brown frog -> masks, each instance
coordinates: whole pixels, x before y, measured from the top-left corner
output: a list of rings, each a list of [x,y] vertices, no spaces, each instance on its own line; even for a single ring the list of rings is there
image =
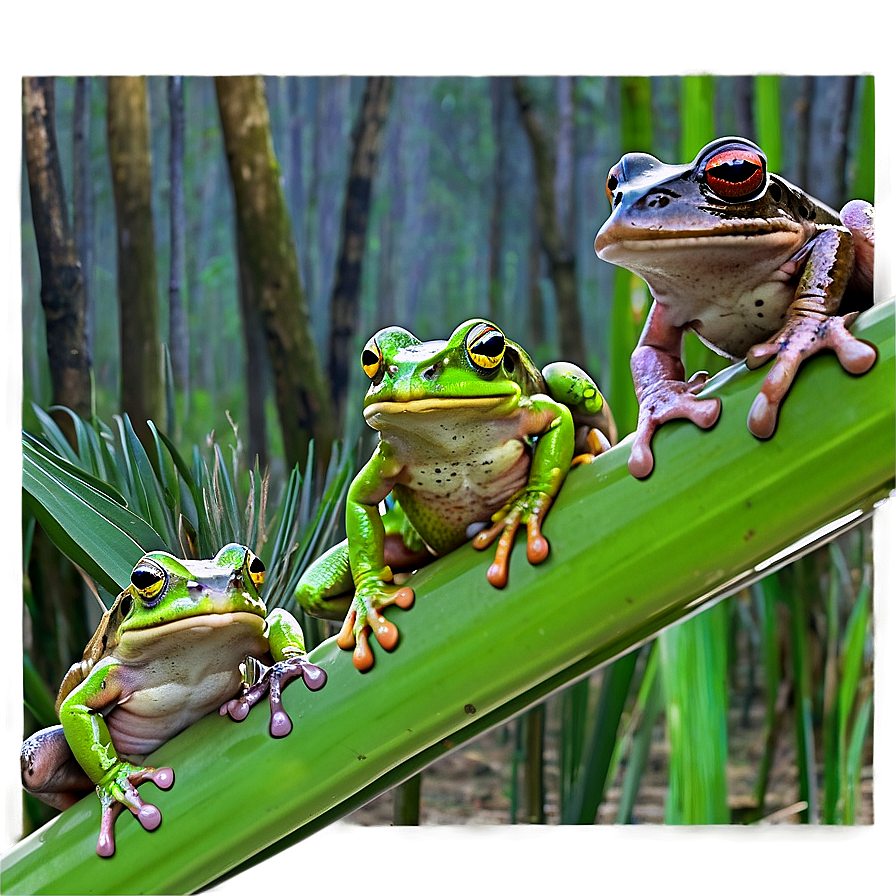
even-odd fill
[[[595,252],[603,259],[633,271],[646,281],[655,300],[630,363],[640,410],[628,468],[638,479],[648,476],[655,465],[650,443],[657,428],[670,419],[685,418],[706,429],[715,424],[721,409],[719,399],[698,399],[707,377],[701,372],[686,380],[681,356],[684,333],[691,329],[716,352],[756,368],[775,358],[749,413],[748,427],[757,438],[771,438],[776,428],[780,406],[802,361],[824,348],[833,349],[846,371],[862,375],[875,363],[876,349],[847,332],[857,313],[872,303],[874,235],[872,205],[856,199],[846,205],[840,215],[769,170],[761,148],[741,137],[725,137],[706,145],[691,164],[667,165],[647,153],[627,153],[609,172],[606,189],[613,211],[595,238]]]

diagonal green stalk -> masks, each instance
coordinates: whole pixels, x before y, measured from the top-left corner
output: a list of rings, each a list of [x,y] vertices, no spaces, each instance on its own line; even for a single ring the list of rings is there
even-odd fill
[[[530,566],[519,549],[512,558],[509,588],[497,593],[484,579],[490,560],[467,545],[413,576],[418,601],[409,612],[386,611],[401,628],[401,642],[391,656],[377,650],[374,671],[361,676],[331,638],[311,654],[329,673],[326,689],[314,694],[295,684],[284,693],[284,704],[296,724],[291,736],[275,742],[268,735],[265,709],[259,706],[241,725],[211,714],[157,751],[151,761],[174,766],[178,777],[171,792],[151,794],[165,817],[160,829],[148,835],[129,816],[118,819],[116,857],[104,862],[93,854],[100,817],[97,800],[88,797],[6,853],[2,862],[3,892],[190,892],[269,852],[290,844],[345,813],[353,804],[403,780],[453,746],[527,708],[553,691],[783,563],[788,549],[823,526],[872,505],[894,488],[894,314],[891,302],[864,314],[854,331],[878,345],[879,362],[865,377],[848,377],[832,356],[812,358],[797,378],[774,439],[760,444],[746,431],[745,416],[764,374],[738,365],[715,378],[706,391],[723,399],[724,412],[714,431],[672,423],[656,437],[657,468],[647,481],[636,481],[627,473],[628,440],[570,475],[544,527],[553,553],[541,567]],[[220,825],[220,818],[239,818],[240,824]]]

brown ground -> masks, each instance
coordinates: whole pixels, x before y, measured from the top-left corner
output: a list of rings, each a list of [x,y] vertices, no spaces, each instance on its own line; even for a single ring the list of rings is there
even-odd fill
[[[420,824],[510,824],[510,782],[516,721],[501,728],[487,733],[427,768],[423,773]],[[745,721],[742,701],[735,697],[729,716],[729,736],[728,805],[733,810],[749,806],[763,747],[763,707],[760,697],[752,701]],[[799,821],[794,808],[798,799],[798,779],[792,726],[788,718],[788,726],[781,732],[770,778],[764,820],[769,823],[792,823]],[[663,823],[667,781],[668,745],[665,740],[662,714],[654,731],[652,750],[635,805],[634,823]],[[558,787],[559,780],[557,700],[549,700],[545,760],[545,811],[548,824],[559,822]],[[391,825],[393,798],[389,791],[348,816],[347,821],[363,825]],[[862,773],[862,803],[858,823],[869,824],[873,821],[872,768],[867,764]],[[615,823],[618,806],[621,769],[599,810],[598,823]],[[518,819],[524,819],[520,809]]]

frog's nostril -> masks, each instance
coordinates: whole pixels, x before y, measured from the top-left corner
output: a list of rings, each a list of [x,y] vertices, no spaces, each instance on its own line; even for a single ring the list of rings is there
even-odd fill
[[[438,364],[435,364],[423,370],[422,375],[423,379],[427,380],[431,380],[435,379],[438,373]]]

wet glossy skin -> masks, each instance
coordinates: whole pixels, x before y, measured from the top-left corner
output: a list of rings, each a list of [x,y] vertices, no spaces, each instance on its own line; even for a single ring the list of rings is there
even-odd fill
[[[875,349],[850,336],[846,328],[852,318],[841,315],[869,306],[873,263],[873,211],[867,203],[853,202],[844,209],[846,226],[831,209],[769,171],[760,148],[742,138],[724,138],[707,145],[689,165],[666,165],[647,153],[628,153],[610,172],[606,186],[613,212],[596,237],[595,250],[601,258],[636,272],[647,282],[655,301],[631,364],[641,412],[630,462],[631,473],[642,478],[654,468],[650,442],[657,427],[671,418],[686,417],[706,429],[719,417],[719,400],[697,400],[706,377],[699,375],[686,382],[680,349],[685,331],[691,329],[720,354],[745,359],[752,368],[776,358],[747,420],[750,430],[761,439],[773,435],[780,407],[801,361],[823,348],[832,348],[850,373],[863,373],[875,362]]]
[[[471,320],[458,327],[447,341],[422,342],[404,329],[393,327],[377,332],[362,352],[362,366],[372,381],[364,402],[365,421],[381,435],[376,451],[351,485],[347,503],[347,542],[337,546],[310,567],[298,585],[297,600],[310,613],[346,620],[337,642],[346,649],[354,649],[353,663],[363,672],[372,666],[373,656],[368,643],[369,629],[383,648],[393,650],[398,640],[397,628],[382,616],[379,609],[394,602],[407,609],[413,601],[413,590],[393,583],[393,572],[414,568],[471,540],[480,550],[499,540],[495,558],[487,577],[496,588],[506,584],[508,559],[517,528],[524,523],[527,529],[527,556],[531,563],[543,562],[549,550],[540,525],[572,463],[578,421],[588,432],[579,450],[590,459],[608,444],[591,426],[612,427],[612,417],[599,418],[604,402],[590,377],[574,365],[559,363],[539,371],[524,352],[488,321]],[[384,519],[376,506],[389,495],[395,503]]]
[[[149,553],[135,566],[130,584],[104,616],[81,661],[73,665],[63,680],[55,706],[62,724],[36,733],[22,747],[22,777],[25,788],[51,805],[64,810],[95,786],[104,810],[97,852],[106,857],[114,852],[113,823],[124,807],[128,808],[148,831],[162,822],[158,808],[141,800],[135,785],[150,779],[163,790],[174,785],[173,770],[139,766],[143,758],[201,717],[216,709],[240,721],[270,688],[273,736],[286,736],[293,726],[280,703],[279,691],[290,679],[301,676],[313,691],[325,684],[325,672],[305,660],[303,636],[296,619],[279,609],[268,615],[260,593],[265,567],[245,546],[227,545],[211,560],[180,560],[164,552]],[[250,687],[244,687],[240,665],[248,656],[273,662]]]

